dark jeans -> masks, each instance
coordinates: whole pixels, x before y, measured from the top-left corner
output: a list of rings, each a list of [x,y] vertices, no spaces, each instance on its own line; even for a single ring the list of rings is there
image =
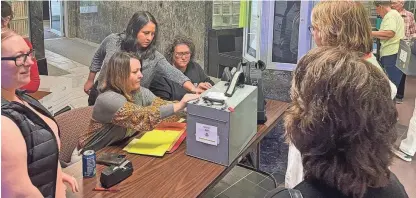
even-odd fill
[[[389,78],[392,82],[398,88],[403,74],[401,70],[396,67],[397,54],[393,54],[395,55],[385,56],[381,57],[381,63],[385,70]]]
[[[405,88],[406,74],[403,74],[403,75],[400,82],[399,87],[397,89],[397,93],[396,98],[401,99],[403,99],[404,95]]]
[[[88,99],[88,104],[89,106],[93,106],[94,105],[96,100],[98,96],[98,91],[97,86],[98,88],[98,82],[95,82],[93,86],[90,90],[89,96]]]

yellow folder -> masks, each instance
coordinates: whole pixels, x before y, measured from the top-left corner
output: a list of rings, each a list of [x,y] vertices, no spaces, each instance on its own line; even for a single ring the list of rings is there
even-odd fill
[[[168,150],[180,134],[180,131],[169,131],[168,133],[164,131],[160,130],[154,130],[152,131],[147,132],[139,139],[134,139],[122,150],[124,150],[130,153],[146,155],[157,156],[163,156]]]

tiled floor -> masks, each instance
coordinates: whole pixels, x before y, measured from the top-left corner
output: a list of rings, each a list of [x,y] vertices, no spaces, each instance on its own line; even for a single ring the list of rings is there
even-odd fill
[[[264,197],[268,192],[276,187],[274,182],[270,176],[266,175],[256,172],[250,170],[239,166],[236,166],[212,189],[210,191],[205,197],[210,198],[214,197],[217,198],[238,198],[243,197],[247,198],[251,197],[255,198]],[[284,178],[282,175],[278,176],[274,175],[275,180],[277,186],[284,185]]]
[[[263,197],[270,189],[274,188],[274,184],[272,180],[265,176],[244,168],[237,166],[221,181],[208,193],[207,197],[226,197],[230,198],[239,197]],[[64,71],[60,74],[69,73],[61,76],[72,80],[70,107],[77,108],[87,106],[87,100],[88,96],[83,92],[83,85],[88,76],[89,68],[85,65],[73,60],[71,60],[56,53],[46,50],[46,58],[50,64]],[[399,135],[404,139],[407,127],[415,105],[414,103],[416,95],[416,78],[408,77],[406,83],[406,91],[403,103],[396,105],[399,115]],[[411,164],[395,158],[391,169],[398,177],[403,184],[410,198],[416,198],[416,156]],[[279,168],[278,173],[274,173],[274,176],[277,181],[278,185],[283,185],[284,177],[281,173],[285,171]],[[284,151],[278,151],[280,157],[285,155]],[[67,49],[70,51],[75,49]],[[55,83],[59,83],[58,79]],[[280,165],[275,166],[280,167]]]
[[[88,76],[89,71],[88,67],[77,62],[69,59],[46,49],[45,53],[48,63],[61,70],[65,71],[66,75],[61,75],[60,77],[71,79],[72,83],[72,87],[70,97],[71,97],[71,101],[69,105],[73,108],[77,108],[87,106],[88,95],[83,92],[83,86]],[[48,85],[43,86],[53,86],[53,82]],[[59,80],[57,79],[55,84],[59,84]]]

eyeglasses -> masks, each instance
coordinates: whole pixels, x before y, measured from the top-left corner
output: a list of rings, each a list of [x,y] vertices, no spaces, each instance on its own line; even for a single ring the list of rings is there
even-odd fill
[[[189,57],[191,54],[191,52],[177,52],[179,53],[175,53],[175,56],[178,58],[183,57],[186,56],[184,57]]]
[[[1,57],[1,61],[13,60],[15,63],[15,64],[17,67],[24,66],[24,65],[26,62],[28,57],[33,59],[35,55],[35,51],[33,49],[28,52],[29,53],[19,55],[15,57]]]
[[[314,28],[313,26],[308,26],[308,30],[310,31],[311,34],[313,32]]]

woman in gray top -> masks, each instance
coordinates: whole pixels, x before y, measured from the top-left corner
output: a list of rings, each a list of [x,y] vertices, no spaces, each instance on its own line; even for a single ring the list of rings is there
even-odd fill
[[[148,88],[155,74],[159,74],[179,84],[189,92],[196,93],[201,93],[203,90],[194,86],[188,77],[187,77],[181,72],[175,69],[156,49],[156,45],[158,30],[157,23],[154,17],[147,11],[141,11],[135,13],[130,20],[124,32],[123,33],[111,34],[104,39],[100,45],[93,58],[90,68],[90,74],[84,86],[84,91],[90,95],[89,104],[93,105],[98,94],[97,90],[101,85],[106,72],[106,64],[112,55],[116,52],[121,50],[135,54],[143,63],[142,71],[144,76],[141,82],[141,86]],[[98,77],[96,84],[94,86],[94,80],[97,72],[101,71]]]
[[[143,78],[141,71],[141,63],[135,56],[125,52],[116,52],[110,59],[107,66],[107,72],[103,79],[102,86],[100,90],[101,94],[98,97],[93,109],[92,117],[89,129],[85,134],[81,135],[78,149],[87,150],[91,149],[96,151],[115,142],[131,137],[137,132],[152,130],[155,126],[162,121],[175,121],[179,120],[179,116],[174,114],[184,109],[187,102],[200,96],[193,94],[186,94],[179,103],[168,102],[156,97],[147,89],[141,86],[141,82]]]

